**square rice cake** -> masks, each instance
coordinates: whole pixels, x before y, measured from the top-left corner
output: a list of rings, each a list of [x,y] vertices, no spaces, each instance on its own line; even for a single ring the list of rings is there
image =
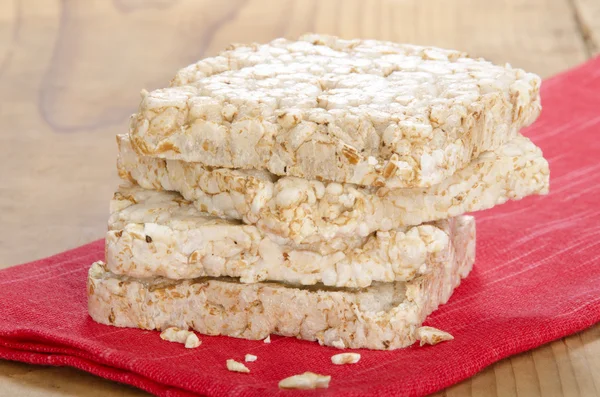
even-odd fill
[[[270,280],[307,285],[321,283],[327,286],[346,287],[367,287],[373,282],[406,281],[430,272],[440,263],[445,263],[452,254],[454,241],[469,241],[468,237],[457,235],[471,230],[459,227],[458,217],[433,223],[379,232],[363,237],[343,238],[339,237],[312,244],[296,245],[264,232],[254,226],[242,224],[239,220],[222,219],[202,213],[177,193],[146,190],[136,186],[123,186],[116,192],[111,204],[111,213],[106,241],[106,268],[113,273],[140,278],[160,276],[172,279],[188,279],[206,276],[217,277],[226,276],[239,278],[243,284]]]
[[[519,130],[536,120],[541,108],[539,94],[541,81],[538,76],[506,65],[499,66],[457,51],[372,40],[344,40],[329,36],[307,35],[296,41],[277,39],[267,44],[235,45],[215,57],[205,59],[178,72],[170,87],[149,92],[143,90],[139,112],[132,116],[130,130],[133,145],[140,154],[168,159],[177,159],[217,167],[266,170],[277,175],[391,188],[433,186],[464,167],[483,152],[493,150],[514,138]]]
[[[272,334],[297,337],[330,346],[353,348],[394,349],[409,346],[415,342],[417,329],[421,326],[427,315],[449,299],[454,289],[471,269],[475,254],[474,221],[472,217],[463,216],[456,219],[457,227],[452,255],[429,273],[408,282],[374,283],[369,287],[361,289],[327,287],[321,284],[306,286],[270,282],[244,284],[233,278],[201,278],[178,281],[159,277],[139,279],[114,274],[101,262],[92,265],[88,279],[88,306],[91,317],[97,322],[122,327],[163,330],[171,326],[195,330],[203,334],[228,336],[250,339],[262,339]]]
[[[213,168],[197,163],[189,163],[178,160],[167,160],[143,156],[134,151],[127,135],[118,135],[117,140],[119,148],[118,167],[120,177],[148,189],[179,191],[185,199],[192,201],[199,210],[221,217],[240,219],[249,224],[255,224],[261,231],[284,238],[298,244],[311,243],[342,237],[368,236],[376,231],[388,231],[409,225],[417,225],[490,208],[511,199],[516,200],[530,195],[549,193],[549,166],[540,149],[527,138],[520,135],[494,151],[482,153],[466,167],[438,184],[428,188],[380,188],[303,179],[294,177],[279,177],[266,171]]]

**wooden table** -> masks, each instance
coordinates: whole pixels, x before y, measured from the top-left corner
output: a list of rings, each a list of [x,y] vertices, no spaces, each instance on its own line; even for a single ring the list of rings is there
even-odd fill
[[[346,38],[365,37],[457,48],[499,63],[507,62],[546,77],[580,63],[600,51],[600,0],[339,0],[93,0],[0,0],[0,202],[0,268],[40,258],[103,237],[106,226],[108,201],[118,181],[115,170],[115,134],[126,131],[128,116],[137,108],[140,90],[165,86],[178,68],[215,53],[231,42],[266,41],[280,36],[293,37],[308,31],[335,34]],[[600,396],[600,324],[586,331],[499,362],[478,375],[437,395],[453,396],[466,395],[515,396]],[[132,396],[146,393],[72,369],[43,367],[0,361],[0,396],[84,395],[89,396]]]

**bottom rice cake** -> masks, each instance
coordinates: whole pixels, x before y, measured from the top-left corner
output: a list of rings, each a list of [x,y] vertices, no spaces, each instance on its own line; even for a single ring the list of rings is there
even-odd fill
[[[262,339],[272,334],[295,337],[337,347],[381,349],[396,349],[412,345],[417,338],[417,330],[429,314],[449,299],[453,291],[472,268],[475,254],[475,223],[472,217],[462,216],[454,219],[459,232],[453,235],[452,249],[445,262],[440,262],[427,274],[408,282],[376,283],[362,289],[328,287],[321,284],[309,286],[269,282],[245,284],[234,278],[199,278],[179,281],[160,277],[140,279],[114,274],[101,262],[94,263],[90,269],[88,280],[88,305],[91,318],[100,323],[122,327],[163,330],[169,327],[188,328],[207,335],[224,335],[248,339]]]
[[[453,239],[468,241],[461,233],[468,233],[468,229],[458,227],[457,217],[422,225],[407,227],[384,232],[376,232],[366,237],[336,238],[312,244],[296,244],[265,232],[253,225],[244,225],[238,220],[221,219],[201,212],[177,193],[146,190],[136,186],[121,186],[111,202],[111,213],[106,241],[106,268],[113,273],[139,278],[146,278],[160,276],[172,279],[190,279],[200,277],[237,277],[243,284],[269,280],[306,285],[321,283],[327,286],[356,288],[369,286],[373,282],[406,281],[427,273],[440,262],[445,262],[453,249]]]

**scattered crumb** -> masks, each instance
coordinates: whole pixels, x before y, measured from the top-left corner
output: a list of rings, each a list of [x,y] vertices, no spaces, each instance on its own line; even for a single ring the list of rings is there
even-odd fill
[[[451,334],[432,327],[424,326],[417,329],[417,338],[420,342],[420,346],[423,346],[425,344],[435,345],[436,344],[444,341],[453,340],[454,338]]]
[[[245,361],[248,362],[253,362],[257,360],[257,356],[250,354],[246,354],[245,357]]]
[[[356,363],[360,360],[361,356],[360,354],[356,353],[340,353],[342,354],[337,354],[332,356],[331,359],[332,363],[338,365],[348,364],[352,364]]]
[[[340,339],[332,342],[332,346],[337,348],[340,349],[344,349],[346,347],[344,342],[342,342],[344,341]]]
[[[331,376],[320,375],[310,372],[305,372],[305,373],[297,375],[292,376],[284,379],[279,382],[279,388],[286,389],[307,389],[324,388],[328,388]]]
[[[170,327],[162,331],[160,335],[161,339],[173,342],[184,344],[186,348],[195,348],[201,345],[201,341],[195,333],[191,331],[185,330],[180,329],[176,327]]]
[[[269,335],[262,341],[265,343],[271,343],[270,335]]]
[[[244,364],[236,361],[232,359],[228,359],[226,362],[227,369],[232,372],[249,373],[250,371]]]
[[[195,348],[201,345],[201,342],[197,335],[193,333],[192,333],[186,338],[185,343],[185,347],[188,348]]]

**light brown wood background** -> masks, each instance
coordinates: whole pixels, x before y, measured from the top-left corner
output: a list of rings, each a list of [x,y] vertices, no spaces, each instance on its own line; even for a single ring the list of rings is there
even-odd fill
[[[154,0],[0,0],[0,268],[47,256],[102,237],[106,227],[108,201],[117,182],[115,167],[115,134],[126,131],[127,118],[137,107],[140,90],[164,86],[179,68],[205,56],[212,55],[231,42],[266,41],[280,36],[293,37],[308,31],[335,34],[346,38],[365,37],[457,48],[499,63],[507,62],[547,77],[584,61],[600,51],[600,0]],[[441,396],[600,396],[600,324],[589,330],[495,364],[473,378],[436,395]],[[0,361],[0,396],[131,396],[145,393],[68,368],[50,368]]]

